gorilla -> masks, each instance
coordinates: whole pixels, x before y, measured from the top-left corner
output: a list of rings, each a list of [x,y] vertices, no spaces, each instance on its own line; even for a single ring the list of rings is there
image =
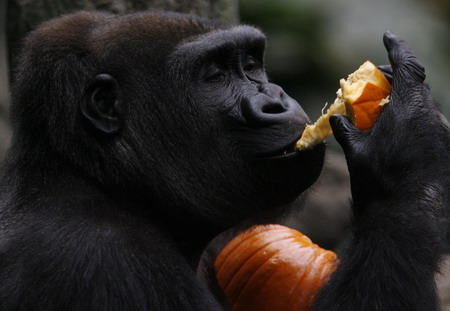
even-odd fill
[[[223,310],[227,308],[205,281],[195,276],[200,257],[208,242],[221,232],[251,217],[277,214],[315,182],[322,169],[325,145],[302,151],[294,150],[295,143],[309,120],[301,106],[278,86],[269,82],[264,69],[263,58],[266,38],[262,32],[250,26],[223,27],[206,20],[182,14],[150,11],[123,16],[86,12],[75,13],[45,23],[29,35],[17,63],[13,88],[12,120],[14,125],[13,143],[3,163],[0,190],[0,310]],[[439,308],[433,281],[440,259],[440,230],[438,218],[447,201],[450,172],[449,126],[430,97],[423,68],[406,44],[393,34],[387,33],[384,38],[392,67],[385,67],[386,75],[393,80],[392,100],[373,129],[366,133],[359,132],[344,116],[334,116],[331,121],[335,135],[345,152],[351,177],[354,236],[336,272],[317,297],[315,310],[434,310]]]

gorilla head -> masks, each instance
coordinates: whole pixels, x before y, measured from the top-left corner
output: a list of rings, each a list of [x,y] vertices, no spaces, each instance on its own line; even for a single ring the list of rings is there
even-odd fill
[[[15,87],[13,115],[16,125],[13,151],[16,158],[26,158],[31,167],[44,167],[64,173],[69,169],[84,176],[110,195],[135,202],[149,213],[198,225],[206,224],[222,228],[248,216],[290,202],[315,181],[322,168],[324,145],[308,151],[295,151],[294,146],[308,120],[300,105],[278,86],[268,82],[263,63],[265,36],[257,29],[246,26],[223,28],[210,22],[179,14],[153,11],[119,17],[96,13],[79,13],[48,22],[29,36],[19,65]]]

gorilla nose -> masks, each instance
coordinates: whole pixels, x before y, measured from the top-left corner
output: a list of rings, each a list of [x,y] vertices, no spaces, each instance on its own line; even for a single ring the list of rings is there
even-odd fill
[[[259,87],[259,93],[254,96],[246,98],[242,101],[242,113],[248,123],[254,126],[266,126],[288,122],[303,123],[307,121],[307,117],[300,105],[285,93],[282,88],[277,85],[270,83],[262,83]]]

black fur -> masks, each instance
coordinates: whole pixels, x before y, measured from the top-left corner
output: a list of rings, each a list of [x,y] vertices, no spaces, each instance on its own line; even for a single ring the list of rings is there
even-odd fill
[[[195,272],[199,257],[206,244],[217,234],[251,216],[261,213],[276,213],[280,207],[291,202],[317,179],[323,163],[324,145],[302,152],[291,152],[300,131],[309,120],[298,104],[275,85],[268,82],[263,66],[265,37],[259,30],[246,26],[222,28],[210,22],[184,15],[151,11],[132,15],[118,16],[96,13],[78,13],[47,22],[28,36],[17,67],[13,93],[12,113],[15,129],[12,146],[5,161],[1,182],[0,223],[0,310],[219,310],[223,308],[205,283],[197,279]],[[387,37],[393,69],[394,88],[392,102],[372,132],[361,135],[344,119],[334,118],[333,124],[336,135],[345,149],[352,178],[355,218],[355,239],[337,271],[318,298],[316,310],[434,310],[437,304],[432,280],[439,258],[438,234],[435,218],[447,198],[448,174],[448,130],[423,87],[422,72],[411,52],[396,39]]]
[[[78,13],[47,22],[29,35],[17,66],[14,88],[12,112],[15,130],[12,146],[6,158],[1,181],[0,244],[0,310],[214,310],[222,308],[203,283],[196,279],[195,270],[202,248],[218,233],[245,218],[266,210],[272,210],[292,200],[315,181],[322,167],[324,148],[281,156],[298,139],[299,131],[308,120],[300,106],[277,86],[269,83],[263,69],[264,35],[257,29],[245,26],[223,29],[207,21],[185,15],[151,11],[127,16],[115,16],[97,13]]]
[[[391,102],[370,132],[361,134],[344,116],[334,116],[330,121],[337,139],[344,149],[350,171],[354,217],[354,237],[346,252],[342,257],[340,266],[318,296],[314,310],[439,310],[439,304],[436,293],[434,277],[439,265],[443,234],[441,217],[448,204],[448,192],[450,184],[450,129],[448,123],[431,99],[428,87],[424,82],[425,76],[424,69],[406,43],[398,37],[388,32],[383,36],[392,67],[388,71],[388,77],[392,78]]]

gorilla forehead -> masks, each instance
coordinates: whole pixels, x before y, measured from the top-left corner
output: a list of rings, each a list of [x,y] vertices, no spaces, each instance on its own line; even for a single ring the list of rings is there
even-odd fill
[[[29,36],[26,43],[29,48],[28,55],[41,55],[46,54],[55,60],[65,56],[64,51],[68,54],[81,53],[80,55],[87,55],[92,53],[104,60],[110,58],[117,60],[117,53],[125,55],[146,56],[147,60],[153,59],[152,63],[158,63],[166,59],[168,55],[174,55],[171,60],[184,62],[199,57],[212,50],[222,48],[231,50],[237,48],[244,49],[248,46],[258,45],[264,47],[266,38],[263,33],[254,27],[246,26],[236,26],[226,28],[208,20],[184,14],[158,11],[148,11],[139,13],[120,16],[95,12],[81,12],[46,22]]]
[[[220,29],[212,31],[208,33],[191,39],[190,41],[178,46],[178,47],[173,53],[171,59],[175,59],[182,60],[183,63],[190,61],[186,58],[200,59],[204,56],[209,55],[215,51],[220,51],[225,50],[229,52],[236,50],[243,50],[256,47],[263,49],[265,45],[266,39],[265,35],[259,30],[253,27],[243,25],[245,26],[237,26],[226,29]]]
[[[113,17],[105,19],[103,23],[97,26],[92,33],[93,45],[100,50],[109,48],[112,44],[116,44],[122,42],[128,44],[148,44],[157,43],[158,45],[165,44],[174,45],[186,38],[193,37],[218,29],[218,25],[208,20],[198,18],[188,15],[170,12],[154,11],[145,12]]]
[[[81,12],[61,17],[44,23],[27,38],[27,45],[34,48],[47,50],[52,48],[63,49],[69,49],[99,52],[100,53],[109,51],[113,48],[121,48],[125,46],[133,47],[156,44],[160,46],[167,45],[173,46],[184,40],[210,32],[222,27],[211,21],[185,14],[152,10],[149,11],[119,16],[100,12]]]
[[[265,35],[259,30],[253,27],[244,25],[228,27],[220,26],[210,21],[188,15],[169,12],[150,11],[142,13],[116,17],[99,26],[91,34],[91,45],[93,50],[99,54],[109,53],[113,50],[128,50],[133,49],[133,53],[140,53],[147,54],[149,50],[153,56],[159,61],[163,58],[179,62],[189,64],[191,60],[201,59],[203,55],[210,54],[216,50],[229,50],[244,49],[257,46],[264,48],[266,40]]]

